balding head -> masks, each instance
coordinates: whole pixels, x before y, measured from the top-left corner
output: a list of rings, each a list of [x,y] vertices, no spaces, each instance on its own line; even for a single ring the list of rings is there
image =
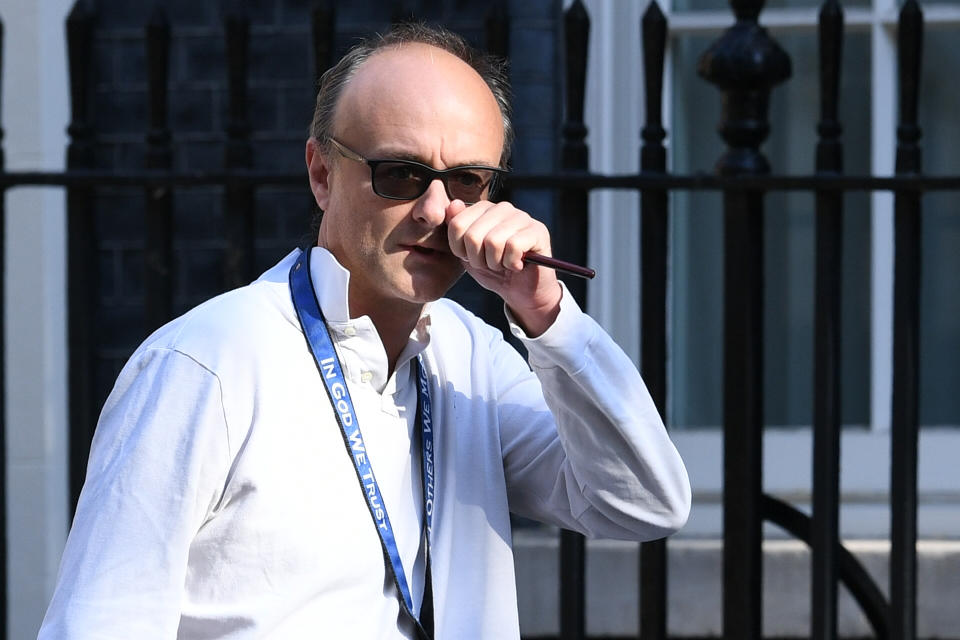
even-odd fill
[[[376,150],[380,157],[406,156],[436,167],[471,164],[496,165],[504,146],[501,115],[495,98],[480,75],[461,59],[432,45],[408,43],[381,48],[361,66],[342,92],[334,116],[332,137],[360,144],[368,151]]]
[[[323,74],[309,134],[325,149],[329,151],[329,139],[334,133],[334,123],[340,100],[347,86],[367,60],[377,53],[386,49],[418,44],[431,46],[453,56],[474,70],[481,80],[485,83],[497,105],[502,122],[503,146],[499,166],[506,167],[509,158],[513,137],[509,88],[503,63],[470,47],[462,37],[443,28],[414,23],[397,25],[387,33],[369,38],[354,46],[338,63]]]

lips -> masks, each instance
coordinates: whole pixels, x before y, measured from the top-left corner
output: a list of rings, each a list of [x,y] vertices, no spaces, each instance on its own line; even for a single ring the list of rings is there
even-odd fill
[[[432,245],[416,244],[410,244],[405,247],[417,253],[425,255],[449,254],[449,248]]]

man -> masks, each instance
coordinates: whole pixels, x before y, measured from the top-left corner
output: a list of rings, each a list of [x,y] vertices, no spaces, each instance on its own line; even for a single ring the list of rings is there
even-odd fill
[[[688,516],[690,493],[686,472],[633,365],[598,326],[580,311],[550,269],[523,263],[525,252],[551,253],[546,227],[509,203],[488,201],[509,151],[510,125],[505,85],[498,69],[447,31],[409,24],[358,46],[323,78],[306,156],[311,190],[322,213],[315,248],[294,252],[252,284],[209,301],[157,331],[132,355],[104,408],[91,449],[88,473],[41,638],[518,638],[509,511],[594,535],[648,540],[675,532]],[[533,372],[498,332],[450,301],[440,299],[464,271],[503,298],[513,331],[527,345]]]

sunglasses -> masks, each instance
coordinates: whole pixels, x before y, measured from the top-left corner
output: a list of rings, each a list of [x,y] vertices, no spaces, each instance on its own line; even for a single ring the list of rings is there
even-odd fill
[[[329,141],[337,150],[345,158],[366,164],[370,167],[372,188],[377,195],[385,198],[399,200],[414,200],[424,194],[433,180],[441,180],[450,199],[460,199],[469,205],[492,197],[498,186],[500,174],[507,172],[503,169],[479,165],[468,165],[439,170],[415,161],[396,159],[368,159],[347,147],[330,136]]]

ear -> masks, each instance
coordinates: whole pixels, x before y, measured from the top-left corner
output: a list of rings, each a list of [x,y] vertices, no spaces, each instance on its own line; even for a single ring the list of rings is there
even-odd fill
[[[328,161],[321,148],[319,141],[312,137],[307,140],[305,153],[311,191],[320,209],[326,211],[330,192],[329,179],[330,175]]]

